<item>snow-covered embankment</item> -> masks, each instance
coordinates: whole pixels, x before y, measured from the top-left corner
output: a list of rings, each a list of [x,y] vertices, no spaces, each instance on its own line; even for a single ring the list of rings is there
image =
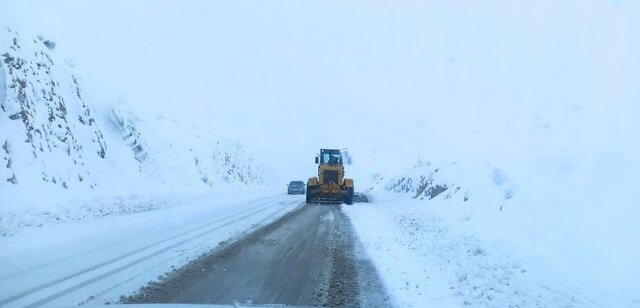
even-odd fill
[[[4,27],[0,31],[0,158],[0,234],[7,235],[26,228],[145,211],[179,204],[180,196],[191,199],[196,195],[205,198],[229,194],[267,184],[270,178],[261,163],[236,142],[226,139],[218,132],[205,131],[193,125],[187,126],[174,120],[152,115],[134,115],[124,100],[117,102],[100,102],[91,98],[82,87],[80,78],[73,73],[73,68],[59,58],[55,51],[55,44],[40,36],[29,37]]]
[[[614,211],[597,190],[581,190],[570,182],[578,183],[582,174],[567,174],[561,179],[547,178],[545,183],[538,178],[520,179],[495,166],[479,160],[474,163],[420,163],[396,176],[385,178],[377,175],[370,193],[375,202],[343,208],[350,217],[370,256],[398,305],[419,307],[425,303],[456,306],[466,305],[481,306],[632,306],[640,303],[637,293],[640,283],[637,278],[640,270],[636,261],[640,256],[630,236],[639,232],[633,203],[614,195],[607,198],[617,203]],[[604,191],[612,184],[599,182]]]

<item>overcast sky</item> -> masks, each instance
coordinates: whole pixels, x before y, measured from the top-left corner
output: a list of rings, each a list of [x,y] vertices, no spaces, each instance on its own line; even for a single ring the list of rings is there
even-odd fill
[[[423,158],[454,159],[457,153],[477,155],[500,161],[517,161],[535,146],[562,152],[560,144],[597,123],[617,123],[622,132],[632,120],[628,109],[595,114],[588,111],[603,104],[630,106],[630,102],[638,102],[638,57],[639,2],[633,1],[405,1],[189,1],[40,1],[27,5],[0,0],[0,16],[8,25],[29,32],[42,34],[58,42],[57,53],[72,60],[95,102],[108,103],[123,97],[142,118],[161,115],[213,129],[225,137],[239,140],[253,151],[259,151],[279,168],[292,163],[287,175],[303,178],[310,175],[314,153],[321,147],[349,147],[359,165],[353,168],[371,171],[374,151],[378,151],[378,167],[408,165],[417,157],[419,135]],[[550,138],[537,130],[568,124],[573,131],[554,132],[549,144],[537,142]]]

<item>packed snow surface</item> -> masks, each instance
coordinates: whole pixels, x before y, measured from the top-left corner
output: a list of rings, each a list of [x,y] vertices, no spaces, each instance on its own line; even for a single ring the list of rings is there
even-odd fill
[[[260,191],[255,193],[246,193],[241,196],[212,194],[190,199],[179,200],[179,206],[122,216],[110,217],[95,221],[81,221],[29,230],[13,236],[0,238],[0,263],[0,305],[4,307],[53,306],[99,305],[118,302],[121,296],[130,295],[142,286],[179,267],[226,242],[274,220],[303,204],[301,196],[272,195],[265,198],[266,192]]]

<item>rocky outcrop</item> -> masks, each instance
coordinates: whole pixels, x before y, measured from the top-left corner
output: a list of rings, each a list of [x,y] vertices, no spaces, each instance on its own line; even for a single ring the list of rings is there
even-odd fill
[[[2,175],[8,183],[15,184],[36,177],[43,181],[65,188],[78,184],[93,186],[90,169],[87,165],[87,159],[93,157],[103,160],[107,154],[107,147],[102,132],[96,123],[93,111],[85,101],[78,79],[54,61],[50,50],[41,39],[25,40],[19,34],[7,29],[0,29],[0,126],[2,133],[0,137],[3,144],[5,167]]]
[[[0,156],[2,160],[0,167],[0,188],[25,187],[36,189],[42,185],[69,190],[82,187],[92,189],[104,185],[113,190],[140,189],[140,185],[197,188],[198,184],[213,189],[224,186],[264,184],[264,177],[259,165],[238,143],[220,138],[225,132],[205,134],[198,130],[184,128],[175,120],[167,121],[161,117],[140,119],[127,107],[126,102],[118,102],[100,109],[105,115],[97,114],[86,98],[79,79],[72,72],[72,68],[56,58],[55,43],[40,36],[30,40],[9,29],[0,29]]]

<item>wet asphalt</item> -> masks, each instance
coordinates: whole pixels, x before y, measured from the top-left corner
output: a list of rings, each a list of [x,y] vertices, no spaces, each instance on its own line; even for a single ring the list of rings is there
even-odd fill
[[[313,205],[307,204],[272,223],[231,241],[191,262],[182,268],[169,273],[159,281],[149,283],[134,295],[123,298],[122,303],[234,304],[351,307],[383,307],[391,305],[375,268],[366,257],[348,218],[341,210],[341,205]]]

